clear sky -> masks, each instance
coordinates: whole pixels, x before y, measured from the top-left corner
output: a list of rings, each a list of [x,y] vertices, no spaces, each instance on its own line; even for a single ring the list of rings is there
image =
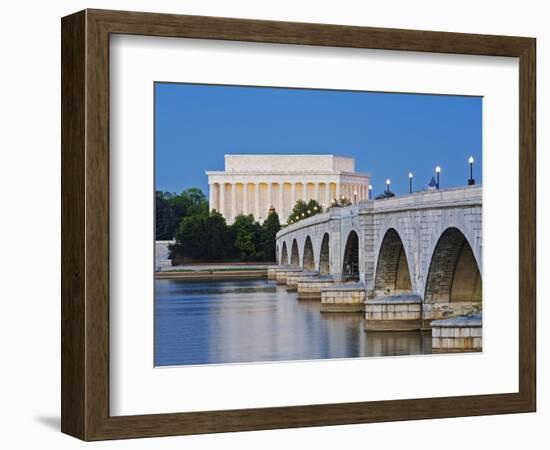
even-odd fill
[[[414,190],[422,190],[427,186],[437,164],[441,166],[441,188],[465,185],[469,176],[468,157],[474,156],[474,178],[481,183],[482,141],[482,97],[404,94],[210,85],[155,83],[156,190],[179,192],[189,187],[199,187],[208,196],[207,170],[224,170],[224,154],[330,154],[355,157],[356,171],[372,175],[373,197],[384,191],[386,177],[392,180],[391,190],[398,195],[408,193],[408,172],[414,173]]]

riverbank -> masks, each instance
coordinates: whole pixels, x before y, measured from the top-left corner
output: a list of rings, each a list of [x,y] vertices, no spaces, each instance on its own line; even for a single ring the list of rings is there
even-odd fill
[[[194,281],[205,281],[214,280],[218,281],[225,280],[244,280],[267,279],[268,266],[274,263],[232,263],[230,264],[193,264],[180,266],[166,267],[159,271],[155,272],[155,279],[176,279]]]

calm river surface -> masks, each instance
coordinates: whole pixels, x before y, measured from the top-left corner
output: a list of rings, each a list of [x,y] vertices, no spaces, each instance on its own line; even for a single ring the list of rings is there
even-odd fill
[[[420,354],[431,353],[431,334],[418,332],[364,332],[364,315],[340,313],[320,314],[320,301],[297,301],[297,294],[287,292],[285,286],[277,286],[274,282],[266,280],[250,280],[207,282],[194,282],[174,280],[155,280],[155,366],[188,365],[339,358]]]

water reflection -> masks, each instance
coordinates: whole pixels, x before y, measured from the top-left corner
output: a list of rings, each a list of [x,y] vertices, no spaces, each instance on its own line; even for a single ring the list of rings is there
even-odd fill
[[[360,314],[334,314],[320,313],[320,301],[298,301],[295,293],[287,292],[285,287],[266,280],[253,280],[209,282],[194,282],[175,280],[155,280],[155,362],[157,366],[317,359],[422,354],[431,352],[431,339],[429,333],[411,332],[383,332],[365,333],[364,328],[364,317]]]

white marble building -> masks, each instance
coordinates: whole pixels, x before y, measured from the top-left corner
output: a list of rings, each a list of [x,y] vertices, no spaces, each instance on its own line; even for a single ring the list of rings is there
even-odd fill
[[[369,175],[355,172],[355,162],[353,158],[331,155],[225,155],[225,171],[207,171],[209,186],[209,195],[210,209],[219,211],[230,224],[238,214],[253,214],[256,220],[263,221],[266,217],[270,206],[276,209],[282,223],[286,221],[297,200],[301,199],[307,201],[314,199],[325,205],[329,205],[332,199],[344,195],[354,203],[368,198]]]

